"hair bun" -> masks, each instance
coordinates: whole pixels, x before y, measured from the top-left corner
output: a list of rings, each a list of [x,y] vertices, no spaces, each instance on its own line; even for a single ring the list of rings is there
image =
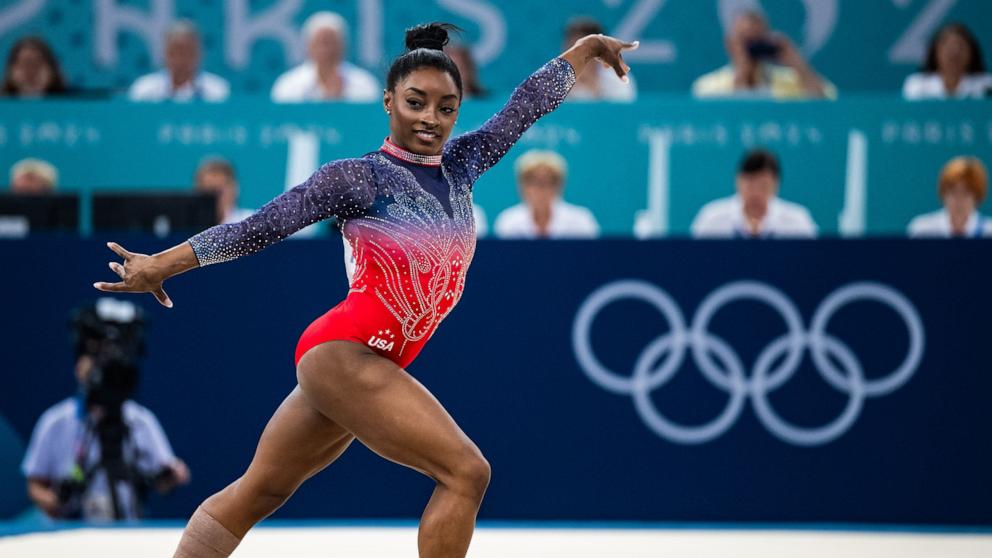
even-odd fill
[[[461,30],[453,24],[435,22],[416,26],[407,30],[405,36],[405,42],[408,52],[422,48],[432,50],[442,50],[445,45],[449,43],[449,32],[456,32]]]

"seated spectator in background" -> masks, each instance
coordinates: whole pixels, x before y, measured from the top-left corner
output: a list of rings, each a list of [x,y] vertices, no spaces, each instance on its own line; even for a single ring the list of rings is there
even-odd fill
[[[958,157],[946,164],[942,170],[938,183],[938,194],[944,209],[919,216],[912,220],[908,228],[909,237],[949,238],[953,237],[966,238],[988,237],[992,236],[992,219],[981,215],[977,210],[986,197],[988,188],[988,175],[985,167],[979,159],[971,157]]]
[[[955,23],[946,25],[937,32],[931,40],[924,65],[920,72],[908,76],[904,83],[903,95],[906,100],[917,100],[959,98],[983,98],[992,95],[992,74],[987,73],[978,41],[964,24]]]
[[[792,42],[783,34],[771,31],[765,17],[758,11],[746,11],[734,18],[729,34],[725,38],[725,47],[731,63],[699,78],[692,85],[693,96],[699,98],[734,97],[768,97],[776,99],[826,98],[833,99],[837,97],[836,88],[813,69]]]
[[[96,303],[77,312],[73,322],[76,354],[75,373],[80,393],[56,404],[43,413],[35,427],[22,464],[30,499],[49,517],[97,521],[137,519],[142,516],[145,493],[152,487],[163,493],[188,482],[190,477],[186,464],[176,457],[158,420],[150,410],[129,398],[138,380],[137,359],[143,351],[143,322],[140,309],[130,302],[101,297]]]
[[[10,189],[13,194],[24,195],[41,195],[53,193],[58,184],[58,171],[55,166],[46,161],[32,158],[27,158],[16,162],[10,169]]]
[[[503,239],[564,238],[594,238],[600,235],[599,225],[589,209],[564,202],[562,195],[567,174],[567,164],[562,156],[554,152],[535,149],[527,152],[515,161],[515,170],[523,203],[511,207],[498,214],[494,224],[495,236]]]
[[[338,14],[324,11],[313,14],[304,22],[302,31],[307,48],[308,61],[282,74],[276,81],[271,92],[273,102],[284,103],[337,100],[363,102],[381,100],[383,88],[371,73],[348,62],[345,58],[348,35],[348,25],[344,18]]]
[[[219,76],[200,70],[201,56],[201,41],[199,31],[191,21],[181,20],[172,25],[165,35],[165,46],[164,50],[165,66],[163,70],[143,76],[136,80],[129,89],[128,96],[131,101],[161,101],[170,100],[180,102],[195,100],[202,100],[210,102],[223,102],[229,97],[230,87],[227,81]]]
[[[488,91],[481,85],[478,75],[477,66],[472,56],[470,48],[463,44],[450,44],[444,47],[444,50],[452,60],[458,68],[462,80],[463,88],[463,100],[469,98],[483,98],[488,95]]]
[[[636,100],[637,90],[633,75],[628,74],[628,82],[621,81],[613,68],[605,68],[601,63],[589,64],[583,72],[578,76],[575,84],[568,96],[567,100],[581,100],[623,102],[632,102]],[[571,19],[566,25],[564,32],[563,50],[567,51],[577,41],[585,36],[604,33],[604,29],[596,20],[589,17],[580,16]]]
[[[57,59],[54,53],[44,40],[38,37],[26,37],[17,41],[9,51],[2,87],[0,95],[24,98],[35,98],[66,93],[67,87]]]
[[[691,225],[692,236],[696,238],[814,238],[817,233],[817,228],[806,208],[778,198],[781,175],[780,166],[776,156],[769,151],[758,149],[747,153],[739,164],[736,180],[736,195],[708,203],[700,211]]]
[[[216,157],[204,160],[198,167],[194,176],[194,189],[198,192],[215,194],[217,202],[217,224],[224,224],[238,222],[253,214],[252,210],[238,207],[239,188],[235,170],[232,164],[223,158]]]

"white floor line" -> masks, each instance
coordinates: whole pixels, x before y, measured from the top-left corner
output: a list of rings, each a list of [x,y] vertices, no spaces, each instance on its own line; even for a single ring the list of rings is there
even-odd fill
[[[840,532],[695,530],[479,529],[469,554],[470,558],[727,558],[992,558],[992,535]],[[323,527],[319,528],[263,528],[253,530],[232,557],[237,558],[387,558],[416,557],[416,531],[412,528]],[[169,558],[180,536],[180,529],[80,529],[68,531],[31,534],[0,538],[0,556],[7,558],[133,558]]]

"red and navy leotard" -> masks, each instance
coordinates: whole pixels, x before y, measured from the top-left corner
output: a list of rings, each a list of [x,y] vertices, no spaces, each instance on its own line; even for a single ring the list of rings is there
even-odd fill
[[[472,208],[472,186],[479,176],[498,162],[533,123],[559,106],[575,82],[574,70],[567,61],[555,57],[516,88],[507,104],[479,129],[459,136],[446,143],[440,156],[428,157],[405,152],[387,142],[381,150],[356,159],[344,159],[325,164],[304,183],[282,194],[241,222],[213,227],[192,237],[189,241],[201,266],[231,260],[260,250],[315,222],[334,217],[354,252],[357,267],[346,299],[316,320],[303,332],[296,350],[296,363],[310,347],[332,340],[348,340],[364,344],[403,367],[409,365],[460,298],[475,248],[475,227]]]

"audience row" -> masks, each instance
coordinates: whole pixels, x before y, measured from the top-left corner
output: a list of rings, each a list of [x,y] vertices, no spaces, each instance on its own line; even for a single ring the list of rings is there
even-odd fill
[[[836,99],[838,88],[819,73],[785,34],[773,29],[761,11],[744,11],[735,18],[724,41],[729,63],[696,79],[691,89],[697,98],[742,97],[784,99],[821,98]],[[307,49],[307,60],[279,76],[270,90],[273,102],[290,103],[332,100],[373,103],[382,97],[382,82],[370,72],[348,61],[346,46],[349,42],[349,24],[341,15],[326,11],[313,14],[302,24],[302,37]],[[921,70],[906,78],[902,93],[906,99],[983,98],[992,95],[992,74],[987,73],[979,43],[968,27],[957,22],[943,26],[932,38]],[[201,37],[194,23],[183,19],[170,26],[164,37],[164,68],[139,78],[128,88],[127,97],[135,101],[224,101],[231,96],[231,87],[224,78],[201,69]],[[35,97],[73,93],[51,48],[40,37],[26,37],[16,43],[9,54],[0,95],[15,97]],[[637,98],[636,82],[623,83],[611,69],[592,64],[580,77],[569,99],[631,102]],[[482,86],[469,48],[464,44],[445,47],[462,74],[466,97],[484,97],[488,91]],[[605,32],[596,20],[579,16],[569,21],[563,33],[563,50],[584,36]]]
[[[757,149],[745,153],[737,168],[733,195],[707,203],[694,218],[690,228],[692,236],[698,238],[814,238],[819,229],[807,209],[778,197],[783,173],[776,154],[764,149]],[[505,239],[566,238],[596,238],[600,236],[600,226],[591,210],[565,201],[564,193],[569,165],[559,153],[534,148],[517,158],[514,166],[521,202],[504,210],[494,220],[494,236]],[[979,214],[978,209],[987,196],[988,182],[987,169],[978,158],[961,156],[953,159],[944,166],[938,179],[937,193],[943,209],[917,217],[909,224],[908,235],[914,237],[992,237],[992,220]],[[253,211],[239,206],[239,185],[233,164],[221,158],[207,158],[199,165],[194,174],[194,191],[215,195],[217,202],[216,223],[239,222]],[[41,195],[54,192],[58,182],[58,171],[52,164],[36,159],[25,159],[15,164],[10,171],[11,193],[22,195]],[[479,236],[488,235],[487,219],[481,207],[475,206],[475,212]]]

